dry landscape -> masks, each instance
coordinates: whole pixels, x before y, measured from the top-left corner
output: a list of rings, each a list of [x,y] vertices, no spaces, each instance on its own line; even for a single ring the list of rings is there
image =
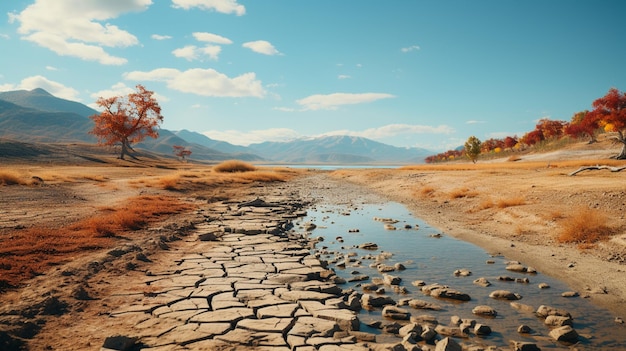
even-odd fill
[[[0,344],[15,349],[74,349],[67,346],[68,338],[60,330],[77,331],[81,326],[99,318],[105,308],[100,304],[121,285],[141,278],[143,272],[168,248],[183,245],[185,236],[195,223],[202,220],[197,208],[226,200],[249,201],[270,188],[290,184],[290,180],[320,172],[339,180],[362,185],[362,190],[405,204],[414,214],[443,232],[533,266],[568,283],[571,287],[617,316],[626,317],[626,229],[624,218],[626,207],[625,171],[591,170],[568,176],[581,166],[599,164],[623,167],[624,163],[607,159],[617,150],[603,142],[592,147],[582,144],[549,153],[523,155],[517,162],[502,159],[485,162],[424,165],[394,169],[341,170],[333,172],[255,167],[246,169],[239,163],[216,166],[183,162],[143,154],[139,160],[121,161],[90,146],[82,145],[58,146],[60,150],[47,154],[3,159],[0,168],[0,330]],[[130,261],[110,253],[129,247],[136,253]],[[61,301],[73,301],[68,307]],[[72,342],[80,343],[78,334]],[[91,344],[93,350],[102,345]]]

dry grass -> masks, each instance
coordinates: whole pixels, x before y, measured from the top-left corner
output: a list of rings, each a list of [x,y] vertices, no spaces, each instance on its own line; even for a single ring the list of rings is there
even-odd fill
[[[75,255],[83,253],[87,250],[107,248],[115,244],[115,239],[137,230],[144,228],[150,223],[162,220],[166,217],[184,211],[189,210],[193,207],[172,197],[158,196],[140,196],[129,199],[118,207],[101,209],[92,217],[86,218],[70,225],[58,228],[34,227],[14,231],[12,235],[0,238],[0,289],[4,286],[17,286],[25,280],[44,272],[52,266],[65,261]]]
[[[435,193],[435,188],[431,186],[422,186],[416,193],[421,197],[433,197]]]
[[[517,196],[519,197],[516,197],[501,199],[496,202],[496,206],[499,208],[505,208],[509,207],[525,205],[526,203],[525,198],[521,196]]]
[[[478,196],[479,192],[471,190],[470,189],[466,187],[461,187],[463,188],[453,189],[449,194],[449,195],[451,199],[465,198],[472,198]]]
[[[610,166],[623,166],[625,161],[621,160],[604,159],[602,160],[574,160],[562,161],[540,162],[538,161],[526,162],[522,160],[514,162],[502,162],[478,163],[474,164],[470,163],[457,163],[435,164],[413,165],[401,167],[400,170],[423,171],[453,171],[476,170],[527,169],[531,170],[545,168],[574,168],[586,166],[593,166],[599,163]]]
[[[22,176],[18,173],[14,171],[8,170],[1,170],[0,173],[0,185],[27,185],[28,183],[24,181]]]
[[[560,243],[576,243],[582,248],[586,247],[599,241],[608,239],[615,231],[615,229],[607,225],[608,220],[608,216],[598,210],[591,209],[586,207],[583,207],[577,210],[575,214],[559,222],[560,230],[557,238]]]
[[[213,167],[213,171],[220,173],[249,172],[257,170],[254,165],[238,160],[229,160],[221,163]]]

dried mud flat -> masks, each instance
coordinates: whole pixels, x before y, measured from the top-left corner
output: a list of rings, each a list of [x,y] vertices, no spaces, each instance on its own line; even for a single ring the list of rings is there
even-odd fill
[[[177,215],[116,242],[112,248],[71,256],[18,289],[9,289],[0,296],[0,344],[6,350],[98,350],[105,346],[111,349],[197,350],[272,349],[298,350],[375,349],[391,346],[374,344],[368,335],[349,334],[354,317],[340,300],[330,272],[308,253],[308,241],[298,235],[303,229],[296,227],[292,234],[279,234],[298,218],[304,205],[314,202],[348,204],[354,200],[378,202],[391,200],[403,203],[418,216],[444,232],[522,262],[567,282],[572,288],[619,316],[625,316],[625,249],[619,238],[582,251],[572,244],[558,244],[554,238],[560,221],[581,205],[595,207],[607,213],[615,226],[623,225],[626,194],[622,185],[624,173],[590,172],[571,177],[565,175],[574,169],[546,167],[526,169],[507,168],[470,171],[386,170],[363,170],[332,172],[305,172],[295,179],[284,183],[250,183],[236,189],[215,189],[174,194],[197,207],[195,211]],[[10,235],[12,228],[29,225],[32,221],[50,222],[69,221],[92,214],[95,207],[112,206],[133,195],[173,193],[162,189],[128,187],[128,169],[99,187],[90,182],[59,186],[29,187],[0,187],[3,201],[1,235]],[[484,197],[524,197],[524,205],[473,211]],[[449,195],[464,186],[479,194],[457,198]],[[425,186],[435,189],[427,196],[419,195]],[[242,205],[258,198],[266,203]],[[171,172],[165,169],[151,172],[160,175]]]

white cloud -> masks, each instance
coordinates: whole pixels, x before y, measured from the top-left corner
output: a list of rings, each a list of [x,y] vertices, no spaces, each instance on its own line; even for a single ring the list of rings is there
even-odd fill
[[[151,37],[152,39],[157,40],[165,40],[172,39],[172,36],[166,35],[153,34]]]
[[[53,66],[46,66],[46,68],[45,66],[46,70],[53,71],[58,71],[58,68],[57,68]]]
[[[90,61],[94,61],[109,65],[120,65],[126,63],[126,59],[108,54],[102,47],[126,47],[139,44],[137,38],[132,34],[109,23],[103,24],[98,22],[115,18],[124,13],[136,11],[144,11],[152,4],[152,0],[104,1],[66,0],[38,0],[18,14],[9,13],[9,23],[20,22],[18,33],[22,34],[22,39],[30,41],[53,51],[62,56],[71,56]]]
[[[247,42],[241,45],[246,48],[248,48],[255,52],[262,54],[269,55],[282,55],[270,42],[263,40],[259,40],[257,41]]]
[[[232,44],[232,41],[230,39],[220,36],[216,34],[205,32],[195,32],[192,34],[196,40],[203,42],[208,42],[218,44]]]
[[[10,39],[10,36],[6,34],[0,34],[0,38],[4,39],[8,39],[6,40]]]
[[[454,129],[446,125],[433,126],[423,125],[395,124],[391,124],[375,128],[370,128],[362,131],[344,130],[339,130],[323,133],[317,136],[345,135],[352,136],[357,136],[375,140],[377,140],[394,137],[401,135],[428,134],[450,134],[454,133]]]
[[[401,51],[404,53],[406,53],[414,51],[420,50],[420,47],[416,45],[411,46],[402,48],[401,47]]]
[[[473,120],[469,120],[465,122],[467,123],[465,124],[481,124],[486,123],[485,121]]]
[[[88,105],[95,109],[99,109],[99,106],[95,105],[95,101],[102,97],[103,98],[107,98],[117,96],[125,96],[129,94],[134,93],[137,91],[135,87],[128,87],[124,82],[120,82],[115,84],[109,89],[101,90],[97,92],[90,94],[90,96],[94,101],[94,103]],[[167,97],[154,92],[153,97],[160,103],[170,101]],[[151,90],[150,88],[146,86],[146,89]]]
[[[251,72],[232,78],[213,69],[190,69],[186,71],[180,71],[176,69],[168,68],[161,68],[147,72],[135,71],[124,74],[125,79],[129,80],[144,81],[159,81],[166,82],[167,86],[171,89],[187,93],[191,93],[203,96],[222,97],[262,97],[266,95],[266,91],[263,88],[261,81],[257,80],[255,73]]]
[[[342,80],[345,79],[349,79],[352,77],[348,75],[339,75],[338,78],[338,79]]]
[[[38,88],[44,89],[54,96],[68,100],[76,101],[80,101],[79,92],[73,88],[67,87],[60,83],[48,79],[42,76],[38,75],[25,78],[18,85],[6,84],[0,86],[0,91],[23,90],[32,90]]]
[[[209,45],[200,48],[193,45],[189,45],[182,48],[176,49],[172,51],[172,54],[177,57],[187,59],[188,61],[201,60],[203,56],[207,56],[213,60],[218,60],[219,53],[221,52],[221,47],[214,45]]]
[[[181,8],[187,10],[195,7],[199,8],[203,10],[213,10],[221,13],[230,14],[234,13],[239,16],[244,15],[246,11],[244,6],[237,3],[237,0],[172,0],[173,6],[175,8]]]
[[[228,130],[224,131],[220,130],[214,130],[206,131],[202,133],[212,139],[226,141],[233,144],[247,146],[251,144],[269,141],[280,142],[289,141],[300,137],[299,133],[294,130],[286,128],[270,128],[272,129],[260,130],[255,130],[246,132],[235,130]]]
[[[391,98],[395,97],[394,95],[381,93],[362,93],[358,94],[348,93],[332,93],[334,94],[323,95],[319,94],[310,96],[296,101],[299,105],[303,106],[304,110],[334,110],[343,105],[357,104],[366,103],[382,99]]]

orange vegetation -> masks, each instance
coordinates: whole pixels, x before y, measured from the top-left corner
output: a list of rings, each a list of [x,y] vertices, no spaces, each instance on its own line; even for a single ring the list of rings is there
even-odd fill
[[[172,197],[160,196],[138,196],[127,200],[124,204],[114,208],[99,209],[92,217],[86,218],[70,225],[58,228],[42,227],[33,227],[14,231],[11,236],[0,238],[0,289],[18,285],[23,281],[46,271],[52,266],[71,259],[72,254],[80,254],[87,250],[93,250],[107,248],[113,246],[116,242],[115,238],[121,237],[129,232],[141,229],[150,223],[162,220],[166,216],[190,209],[192,206]]]

